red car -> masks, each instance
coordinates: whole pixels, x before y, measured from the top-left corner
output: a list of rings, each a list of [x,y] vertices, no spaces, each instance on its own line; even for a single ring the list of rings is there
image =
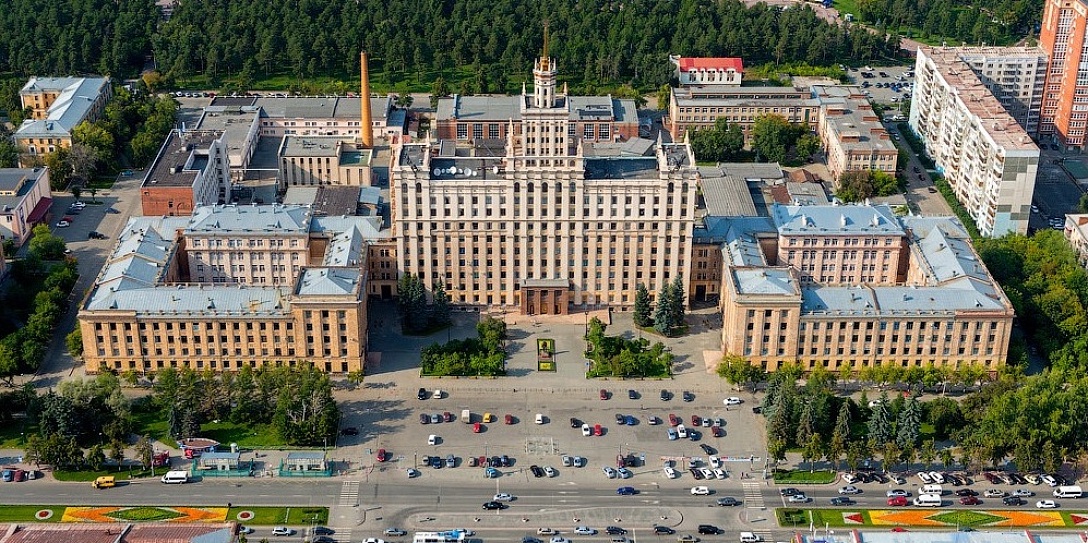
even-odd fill
[[[721,428],[721,427],[715,425],[711,427],[711,432],[714,437],[721,437],[723,436],[723,432]]]
[[[899,497],[894,497],[887,500],[888,506],[903,507],[908,505],[908,501],[906,497],[898,496]]]
[[[678,426],[681,422],[679,418],[674,414],[669,414],[669,419],[671,427],[672,426]]]
[[[443,417],[444,421],[448,423],[453,421],[454,417],[452,413],[447,411],[443,413]]]
[[[478,422],[473,424],[473,433],[479,433],[482,431],[482,427],[481,423]]]
[[[609,392],[605,389],[600,389],[599,394],[600,399],[603,400],[608,400],[609,398]]]
[[[386,450],[384,449],[378,449],[376,456],[378,462],[384,462],[388,459],[388,455]]]
[[[504,420],[505,424],[510,425],[512,425],[514,422],[513,416],[510,414],[506,414]]]
[[[701,423],[702,419],[697,415],[692,415],[691,418],[691,423],[693,427],[697,427],[701,426]]]
[[[478,459],[478,465],[482,467],[487,467],[488,465],[488,458],[485,456],[480,456]]]
[[[977,505],[981,504],[981,500],[980,500],[975,496],[965,496],[959,499],[962,505]]]
[[[593,428],[594,435],[596,436],[600,436],[603,434],[603,430],[601,425],[600,424],[596,424]]]

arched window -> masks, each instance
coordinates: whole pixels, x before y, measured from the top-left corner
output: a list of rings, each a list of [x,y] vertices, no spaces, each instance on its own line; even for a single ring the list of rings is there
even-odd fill
[[[544,183],[542,183],[541,191],[542,193],[546,193],[548,190],[548,186],[546,182]]]
[[[534,192],[534,186],[531,182],[527,184],[527,192],[531,194],[532,193]]]

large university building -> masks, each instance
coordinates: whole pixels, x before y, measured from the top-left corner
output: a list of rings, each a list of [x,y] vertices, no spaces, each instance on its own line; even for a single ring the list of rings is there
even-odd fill
[[[404,144],[396,148],[391,177],[392,226],[402,273],[418,274],[426,285],[443,282],[453,302],[472,305],[516,307],[526,314],[564,314],[573,308],[633,306],[635,289],[641,282],[654,292],[678,276],[687,284],[698,175],[690,146],[623,138],[616,144],[609,133],[593,142],[579,136],[578,126],[588,126],[577,111],[580,101],[557,91],[555,61],[545,55],[535,64],[533,92],[510,98],[519,121],[508,120],[505,140],[496,144],[484,141],[467,142],[459,135],[434,142]],[[607,120],[594,124],[612,130]]]
[[[972,248],[969,235],[954,218],[897,217],[888,206],[854,206],[832,205],[791,206],[774,204],[769,217],[712,218],[698,235],[696,249],[719,246],[724,260],[722,351],[741,356],[771,372],[784,363],[798,363],[806,370],[820,367],[834,371],[845,365],[855,371],[884,363],[916,368],[930,364],[957,367],[963,364],[978,364],[992,371],[1005,362],[1013,317],[1012,306]]]
[[[170,367],[235,371],[242,366],[293,365],[304,359],[329,372],[349,372],[363,368],[366,350],[367,326],[366,303],[370,270],[369,253],[381,250],[380,217],[316,217],[308,206],[218,206],[199,206],[190,217],[138,217],[130,219],[79,312],[86,368],[91,374],[102,368],[145,372]]]

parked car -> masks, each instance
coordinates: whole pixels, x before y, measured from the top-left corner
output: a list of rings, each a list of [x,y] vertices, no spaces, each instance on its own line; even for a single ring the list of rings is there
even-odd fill
[[[610,396],[609,392],[605,389],[600,389],[599,394],[600,399],[603,400],[608,400]]]
[[[389,457],[388,453],[387,453],[386,449],[382,448],[377,450],[376,459],[379,462],[385,462]]]
[[[384,531],[384,535],[389,536],[403,536],[407,534],[407,531],[397,528],[389,528]]]
[[[425,388],[419,388],[417,394],[417,398],[420,400],[425,400],[430,396]]]
[[[639,394],[633,389],[629,389],[628,392],[628,398],[632,400],[635,400],[639,398]]]
[[[723,400],[724,405],[729,406],[739,405],[744,402],[738,397],[728,397]]]
[[[504,421],[506,425],[510,425],[514,424],[514,417],[510,414],[506,414],[504,418]]]
[[[545,476],[545,473],[543,469],[536,465],[530,466],[530,470],[535,478],[541,478]]]
[[[660,399],[663,401],[667,401],[672,398],[671,397],[671,393],[668,391],[664,389],[662,389],[660,393]]]
[[[694,401],[695,397],[694,394],[689,391],[683,391],[682,396],[683,401],[686,402],[690,402]]]
[[[340,430],[340,434],[343,436],[356,436],[360,433],[357,427],[346,427]]]
[[[617,477],[617,473],[615,469],[608,466],[606,466],[601,469],[608,479],[613,479]]]
[[[655,535],[670,535],[675,534],[675,530],[669,527],[657,525],[654,525],[653,530]]]
[[[443,413],[443,421],[447,423],[452,422],[454,419],[453,413],[447,411]]]
[[[277,526],[272,529],[273,535],[280,536],[289,536],[293,534],[295,530],[282,526]]]

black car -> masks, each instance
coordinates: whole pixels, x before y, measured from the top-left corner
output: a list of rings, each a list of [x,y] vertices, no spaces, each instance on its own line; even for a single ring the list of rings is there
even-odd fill
[[[540,539],[533,537],[529,536],[525,536],[522,540],[522,543],[544,543]]]
[[[420,419],[420,423],[423,424],[429,424],[430,422],[430,416],[426,414],[421,413],[419,417]]]
[[[573,418],[570,418],[570,424],[571,428],[579,428],[582,426],[582,422],[579,419],[571,417]]]
[[[110,207],[111,208],[106,208],[106,213],[113,214],[118,214],[122,213],[118,210],[114,208]]]
[[[625,535],[627,532],[627,530],[620,527],[613,526],[609,526],[605,528],[606,534],[611,535]]]
[[[346,427],[340,430],[340,434],[344,436],[358,436],[359,432],[358,428],[354,427]]]
[[[533,475],[538,478],[544,477],[545,473],[543,469],[536,465],[531,465],[530,469]]]
[[[737,506],[742,505],[740,501],[732,497],[722,497],[717,500],[718,506]]]
[[[660,399],[663,401],[668,401],[671,397],[671,392],[670,394],[668,390],[662,389],[660,393]]]
[[[331,535],[335,533],[335,530],[324,526],[315,526],[312,530],[313,535]]]
[[[632,400],[635,400],[639,398],[639,394],[634,390],[629,388],[628,393],[628,398]]]
[[[701,439],[701,432],[693,430],[688,430],[688,435],[690,440],[693,441],[697,441]]]
[[[426,400],[428,397],[428,393],[426,389],[424,388],[419,388],[417,394],[417,398],[420,400]]]
[[[699,445],[703,452],[709,455],[715,454],[716,451],[711,447],[704,443]]]
[[[753,409],[752,410],[753,414],[761,414],[762,410],[761,406],[756,406],[751,408]]]
[[[965,489],[960,489],[955,491],[955,495],[962,497],[969,496],[977,496],[978,492],[971,489]]]
[[[502,467],[501,460],[499,456],[492,456],[490,460],[490,467]]]
[[[615,416],[616,423],[620,425],[624,425],[626,419],[625,415],[618,413]]]
[[[694,394],[688,391],[684,391],[682,395],[683,401],[686,402],[690,402],[694,401],[695,397]]]
[[[1026,502],[1021,498],[1017,496],[1007,496],[1002,499],[1003,504],[1007,506],[1017,506],[1024,505]]]
[[[501,467],[510,467],[511,465],[511,460],[509,456],[504,454],[500,457],[500,461]]]
[[[443,459],[439,456],[431,457],[431,467],[437,469],[443,467],[444,463]]]
[[[834,497],[830,499],[830,504],[834,506],[847,506],[856,504],[856,501],[850,498],[846,497]]]
[[[675,530],[666,526],[655,525],[653,530],[656,535],[670,535],[675,534]]]
[[[317,536],[309,540],[313,543],[336,543],[336,540],[328,536]]]
[[[698,527],[698,533],[702,535],[716,535],[724,532],[723,530],[713,525],[705,524],[700,524]]]
[[[801,493],[798,489],[790,487],[780,489],[780,496],[792,496]]]
[[[494,501],[483,503],[482,508],[485,510],[501,510],[506,508],[506,505],[500,502]]]
[[[691,473],[694,479],[698,480],[702,480],[704,477],[702,473],[699,469],[695,468],[688,468]]]

